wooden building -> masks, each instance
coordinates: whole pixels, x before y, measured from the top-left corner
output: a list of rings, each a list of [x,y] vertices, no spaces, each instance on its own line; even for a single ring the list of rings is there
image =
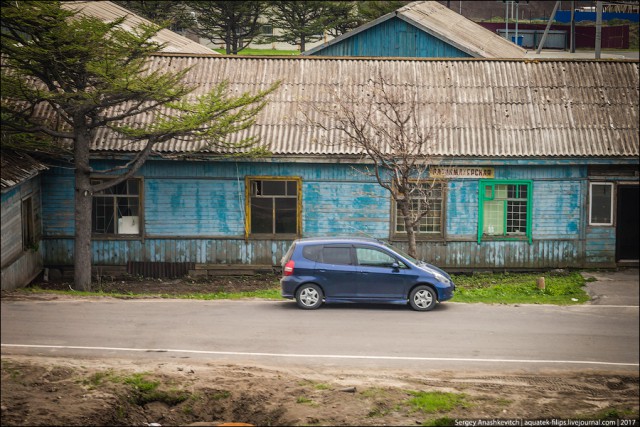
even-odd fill
[[[526,55],[524,49],[435,1],[416,1],[302,53],[303,55],[322,56],[402,57],[479,58],[522,58]]]
[[[638,262],[639,146],[638,104],[639,70],[638,61],[588,60],[520,60],[324,58],[193,56],[163,54],[153,58],[153,67],[178,68],[193,66],[186,78],[201,89],[229,78],[232,93],[261,89],[280,79],[282,83],[249,132],[260,135],[262,143],[272,154],[266,158],[223,157],[228,153],[201,152],[185,159],[185,155],[202,147],[192,141],[171,141],[155,146],[156,155],[141,168],[135,178],[109,192],[94,195],[94,220],[93,261],[96,268],[116,267],[139,273],[145,267],[155,275],[170,267],[202,274],[209,269],[234,266],[276,266],[293,239],[299,237],[347,235],[373,236],[406,248],[406,235],[388,193],[363,172],[369,162],[362,151],[345,142],[338,131],[321,132],[306,119],[314,105],[330,105],[340,94],[353,90],[365,91],[373,76],[383,75],[409,98],[417,99],[424,126],[432,129],[434,145],[425,155],[432,163],[430,174],[440,183],[433,205],[438,207],[420,227],[418,247],[420,258],[452,271],[608,267]],[[73,173],[69,169],[51,167],[42,181],[43,260],[50,267],[70,268],[73,262]],[[97,134],[93,147],[93,169],[106,169],[126,161],[130,152],[142,146],[116,140],[108,131]],[[148,114],[137,120],[154,120]]]
[[[41,221],[42,213],[41,206],[40,173],[47,168],[42,163],[27,155],[3,149],[1,162],[1,290],[13,289],[27,284],[32,280],[42,271],[43,261],[41,246]]]

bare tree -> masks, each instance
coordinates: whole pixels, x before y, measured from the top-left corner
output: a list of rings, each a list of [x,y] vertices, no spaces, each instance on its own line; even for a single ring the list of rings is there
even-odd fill
[[[336,101],[330,104],[309,103],[307,109],[302,112],[305,116],[307,123],[322,130],[327,135],[337,132],[343,136],[343,140],[333,142],[323,141],[328,144],[339,143],[346,144],[360,151],[369,165],[365,167],[365,173],[375,177],[379,185],[388,191],[397,208],[397,217],[403,221],[408,240],[408,253],[415,257],[417,253],[416,237],[422,220],[430,215],[434,201],[441,191],[436,180],[430,177],[429,167],[440,162],[434,154],[433,124],[438,116],[432,111],[426,111],[427,104],[418,100],[416,91],[407,90],[405,85],[395,86],[380,72],[375,79],[370,79],[367,86],[346,84],[332,98]]]

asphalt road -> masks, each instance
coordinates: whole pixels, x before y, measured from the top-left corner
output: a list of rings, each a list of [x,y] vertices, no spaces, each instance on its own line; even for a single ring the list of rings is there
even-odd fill
[[[92,299],[88,300],[27,301],[1,301],[1,332],[2,354],[16,354],[167,359],[171,358],[281,366],[385,368],[536,371],[546,369],[573,371],[584,370],[637,372],[639,367],[639,318],[637,306],[588,305],[564,307],[547,305],[497,305],[445,303],[428,313],[415,312],[401,306],[334,305],[311,311],[299,310],[292,301],[229,301]]]

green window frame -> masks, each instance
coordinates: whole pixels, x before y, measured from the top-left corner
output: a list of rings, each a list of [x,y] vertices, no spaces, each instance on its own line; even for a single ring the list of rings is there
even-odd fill
[[[478,233],[478,244],[485,240],[526,240],[532,244],[532,181],[526,180],[479,180],[479,210]]]

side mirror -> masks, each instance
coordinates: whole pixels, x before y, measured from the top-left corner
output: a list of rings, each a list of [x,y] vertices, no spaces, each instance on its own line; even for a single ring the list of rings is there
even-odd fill
[[[398,262],[394,262],[391,266],[394,272],[395,271],[399,271],[400,267],[399,263]]]

